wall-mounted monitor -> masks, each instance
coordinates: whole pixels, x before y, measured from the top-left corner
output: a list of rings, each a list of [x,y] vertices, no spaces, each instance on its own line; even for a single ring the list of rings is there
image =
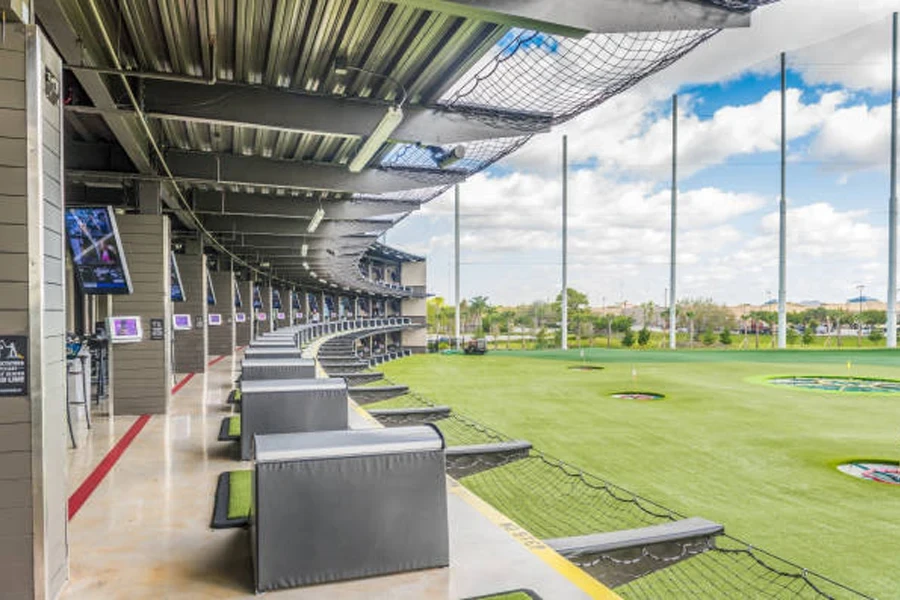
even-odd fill
[[[211,326],[220,326],[222,323],[222,315],[218,314],[210,313],[208,316],[208,324]]]
[[[302,311],[302,306],[301,301],[300,294],[296,292],[292,292],[292,304],[294,309],[298,311]]]
[[[259,286],[253,286],[253,308],[260,311],[263,307],[261,295]]]
[[[276,314],[276,318],[279,320],[285,320],[286,317],[284,312],[279,312]]]
[[[190,314],[173,314],[173,330],[189,330],[192,328],[191,323],[192,323]]]
[[[74,266],[74,271],[84,294],[132,294],[132,285],[114,214],[111,207],[94,207],[92,208],[67,208],[65,216],[66,226],[66,235]]]
[[[116,316],[108,318],[108,330],[110,334],[110,339],[112,343],[132,343],[142,341],[143,334],[141,320],[139,316]]]
[[[209,270],[207,269],[206,273],[207,289],[207,304],[210,306],[216,306],[216,298],[215,291],[211,279]]]
[[[234,282],[234,294],[235,308],[242,308],[242,299],[240,291],[240,287],[238,282],[236,279]]]
[[[261,312],[257,313],[257,320],[260,321],[265,321],[268,319],[268,315],[264,312]]]
[[[246,314],[242,312],[239,312],[235,314],[235,322],[238,323],[242,323],[246,322]]]
[[[176,258],[174,252],[170,252],[170,296],[172,301],[177,302],[184,302],[186,299]]]
[[[272,308],[275,310],[280,310],[282,307],[281,299],[279,290],[272,290]]]

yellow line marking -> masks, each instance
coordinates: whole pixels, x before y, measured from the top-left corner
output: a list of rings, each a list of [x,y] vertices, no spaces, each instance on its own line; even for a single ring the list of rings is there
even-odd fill
[[[555,570],[591,597],[598,600],[621,600],[621,597],[605,586],[504,515],[452,478],[448,477],[448,487],[450,492],[465,501],[487,518],[495,525],[507,532],[513,538]]]

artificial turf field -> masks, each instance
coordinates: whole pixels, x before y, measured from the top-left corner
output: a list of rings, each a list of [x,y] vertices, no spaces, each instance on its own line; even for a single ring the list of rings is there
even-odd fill
[[[516,438],[528,439],[538,448],[684,514],[720,521],[729,533],[878,598],[900,598],[900,487],[855,479],[836,471],[835,465],[848,459],[900,459],[900,395],[822,392],[777,387],[762,383],[767,376],[802,375],[862,376],[900,379],[900,353],[887,351],[626,351],[591,349],[582,360],[578,352],[492,352],[485,356],[419,355],[381,366],[388,378]],[[630,390],[665,393],[663,401],[637,401],[610,398],[610,394]],[[603,366],[603,371],[579,371],[567,369],[583,362]]]

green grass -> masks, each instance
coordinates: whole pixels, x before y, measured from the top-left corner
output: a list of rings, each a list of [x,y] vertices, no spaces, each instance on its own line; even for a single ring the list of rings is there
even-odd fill
[[[724,522],[727,532],[874,596],[895,597],[898,589],[897,558],[900,539],[900,488],[851,478],[834,469],[839,462],[858,457],[900,458],[900,395],[820,392],[759,384],[768,376],[804,374],[899,378],[898,353],[877,350],[841,351],[613,351],[587,350],[585,361],[607,367],[601,371],[584,372],[565,368],[582,362],[578,352],[494,352],[482,357],[422,355],[382,365],[387,376],[440,404],[446,404],[515,438],[526,438],[539,448],[682,513]],[[609,398],[610,393],[634,388],[666,394],[665,401],[641,402]],[[512,507],[527,515],[528,506]],[[403,398],[389,402],[403,406]]]
[[[250,514],[251,502],[251,483],[252,471],[248,470],[234,471],[229,473],[229,493],[228,518],[231,519],[246,517]]]

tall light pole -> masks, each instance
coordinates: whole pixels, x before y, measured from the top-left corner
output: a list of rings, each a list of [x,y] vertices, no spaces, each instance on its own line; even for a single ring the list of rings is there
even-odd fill
[[[786,349],[786,333],[787,329],[786,308],[786,225],[787,219],[786,196],[786,149],[787,145],[786,126],[786,65],[785,54],[783,51],[780,56],[781,78],[781,179],[781,193],[779,207],[779,254],[778,293],[778,349]]]
[[[455,327],[454,331],[456,351],[460,350],[460,339],[461,335],[460,326],[460,305],[461,301],[460,296],[460,187],[457,183],[454,188],[454,275],[455,281],[454,285],[455,301]]]
[[[567,136],[563,134],[562,141],[562,281],[561,304],[561,347],[564,351],[568,349],[568,324],[567,320],[568,316],[567,285]]]
[[[672,141],[671,192],[670,241],[670,271],[669,294],[669,349],[676,349],[676,245],[677,223],[677,128],[678,112],[677,93],[672,96]]]
[[[889,208],[889,260],[887,310],[887,347],[892,348],[897,346],[896,281],[897,237],[897,104],[898,82],[898,13],[894,12],[892,20],[892,78],[891,111],[890,191]]]

